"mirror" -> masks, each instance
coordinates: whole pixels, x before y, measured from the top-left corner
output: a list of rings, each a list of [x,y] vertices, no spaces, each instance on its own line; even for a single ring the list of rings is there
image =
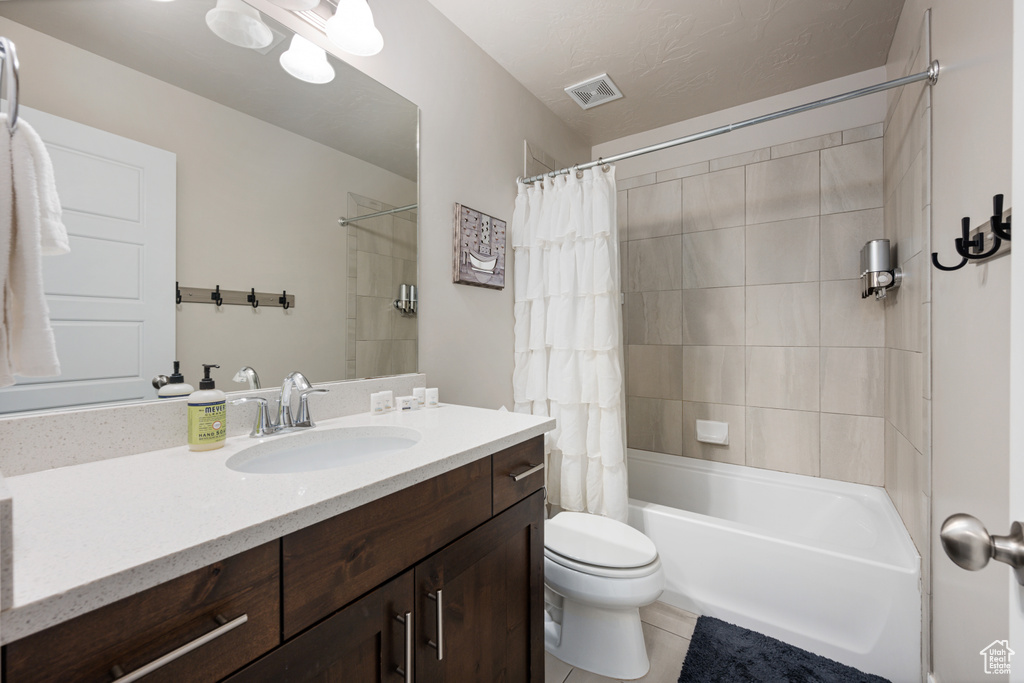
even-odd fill
[[[291,31],[261,15],[273,39],[261,49],[233,46],[213,33],[205,21],[217,0],[9,0],[0,3],[0,34],[14,41],[19,56],[21,117],[39,131],[50,151],[72,246],[71,254],[44,258],[44,280],[62,368],[60,378],[25,378],[0,392],[0,413],[77,406],[99,402],[155,399],[152,376],[172,373],[172,361],[179,360],[187,383],[198,386],[202,363],[217,363],[213,376],[223,391],[247,389],[231,380],[244,365],[255,369],[265,387],[277,386],[288,372],[300,370],[314,383],[417,371],[417,321],[393,306],[401,285],[417,285],[417,229],[415,208],[342,226],[339,220],[417,204],[418,107],[343,62],[328,55],[335,77],[326,85],[300,81],[281,68],[280,57],[291,46]],[[234,294],[214,304],[215,288]],[[177,304],[175,282],[188,294]],[[259,292],[255,307],[244,299]]]

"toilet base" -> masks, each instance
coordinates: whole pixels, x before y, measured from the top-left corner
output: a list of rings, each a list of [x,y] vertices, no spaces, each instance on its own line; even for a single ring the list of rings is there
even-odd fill
[[[561,624],[550,622],[545,624],[545,649],[566,663],[606,677],[627,680],[641,678],[649,672],[650,664],[646,651],[638,608],[626,609],[606,609],[584,604],[571,600],[563,600],[562,605]]]

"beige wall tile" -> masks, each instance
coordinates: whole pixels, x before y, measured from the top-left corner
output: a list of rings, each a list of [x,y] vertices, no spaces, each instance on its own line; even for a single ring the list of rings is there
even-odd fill
[[[884,419],[879,417],[869,417],[821,413],[821,440],[820,477],[878,486],[884,484],[885,458]]]
[[[395,260],[388,256],[363,251],[359,251],[357,255],[357,296],[385,297],[392,296],[397,293],[392,291],[393,264]]]
[[[818,476],[820,469],[820,426],[819,413],[747,407],[746,412],[746,463],[750,466],[813,476]]]
[[[689,457],[741,465],[745,464],[746,437],[745,432],[745,410],[744,406],[698,403],[683,401],[683,454]],[[726,422],[729,426],[729,444],[722,445],[699,442],[696,438],[696,419]]]
[[[745,401],[745,352],[742,346],[685,346],[683,350],[683,399],[689,401],[743,405]]]
[[[744,287],[731,287],[729,288],[697,289],[683,291],[683,344],[699,346],[736,345],[744,345]]]
[[[819,392],[820,351],[818,347],[747,347],[746,404],[750,406],[810,411],[819,411]]]
[[[882,188],[882,139],[873,139],[821,151],[821,213],[825,214],[881,207],[883,203]]]
[[[815,151],[825,148],[832,147],[842,144],[843,136],[842,132],[834,132],[828,134],[777,145],[771,147],[771,158],[774,159],[793,155],[803,153]]]
[[[640,344],[678,345],[682,343],[682,292],[677,290],[628,293],[626,297],[626,328],[628,344]]]
[[[842,132],[842,140],[843,144],[849,144],[866,140],[882,137],[883,133],[883,123],[879,122],[874,124],[846,130]]]
[[[628,234],[628,192],[624,190],[620,189],[616,194],[616,210],[617,238],[621,243],[629,239]]]
[[[819,346],[819,284],[815,282],[792,284],[753,286],[747,288],[745,309],[746,325],[746,344],[753,346]]]
[[[682,402],[678,401],[633,397],[627,397],[627,447],[682,456],[682,431],[681,426]]]
[[[622,191],[653,184],[657,182],[656,173],[650,173],[642,175],[616,180],[616,186],[617,190]]]
[[[744,197],[745,175],[742,166],[686,178],[682,181],[682,224],[684,232],[692,232],[745,225],[745,201]]]
[[[883,217],[883,210],[879,208],[866,210],[825,215],[820,220],[821,262],[821,279],[828,280],[851,279],[860,277],[860,250],[869,240],[884,238]]]
[[[914,447],[920,449],[923,443],[923,422],[924,406],[922,378],[923,354],[887,348],[886,365],[886,417],[903,437],[907,438]]]
[[[684,289],[737,286],[743,286],[745,278],[744,261],[744,227],[737,227],[682,235],[682,276]]]
[[[417,256],[417,225],[415,222],[396,217],[392,217],[393,225],[393,235],[392,256],[396,258],[415,261]]]
[[[704,161],[663,171],[657,171],[657,182],[663,182],[671,180],[684,178],[696,175],[708,173],[710,169],[709,161]]]
[[[885,412],[885,350],[880,348],[821,348],[821,412],[883,417]]]
[[[396,312],[391,299],[374,297],[357,297],[356,333],[358,341],[390,339],[392,335],[392,313]]]
[[[857,346],[862,347],[875,346],[880,347],[885,345],[885,310],[883,304],[872,298],[861,299],[861,286],[859,280],[821,281],[821,345],[826,346]]]
[[[629,373],[627,380],[627,395],[650,398],[682,400],[683,370],[682,346],[629,345],[627,348]]]
[[[641,240],[633,240],[628,243],[627,263],[628,277],[628,291],[660,291],[682,289],[682,249],[681,234],[667,237]]]
[[[348,318],[346,321],[346,361],[354,362],[356,358],[356,318]]]
[[[392,341],[357,341],[356,366],[356,377],[375,377],[392,374]]]
[[[815,216],[806,218],[747,226],[745,236],[746,285],[774,284],[815,281],[819,279],[819,219]]]
[[[819,152],[811,152],[749,165],[746,168],[746,220],[749,225],[819,215]]]
[[[629,190],[627,210],[630,240],[637,240],[678,234],[682,232],[681,221],[682,200],[681,195],[681,181],[676,180],[637,188]]]
[[[924,252],[920,252],[906,263],[903,270],[904,276],[900,287],[896,290],[890,290],[885,305],[887,315],[886,324],[886,346],[912,351],[921,351],[923,340],[922,330],[923,282],[924,274],[932,267]]]
[[[396,340],[392,342],[393,346],[393,361],[392,372],[395,374],[403,374],[416,372],[418,368],[417,349],[417,342],[414,340]]]
[[[710,160],[710,168],[711,172],[768,160],[770,159],[770,148],[763,148],[751,151]]]

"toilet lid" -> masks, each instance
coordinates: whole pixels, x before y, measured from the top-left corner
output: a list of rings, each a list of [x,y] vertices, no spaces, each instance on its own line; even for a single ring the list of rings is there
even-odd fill
[[[545,522],[545,547],[558,554],[589,565],[616,568],[634,568],[649,564],[657,558],[657,551],[653,542],[642,533],[625,524],[603,516],[573,512],[563,512]]]

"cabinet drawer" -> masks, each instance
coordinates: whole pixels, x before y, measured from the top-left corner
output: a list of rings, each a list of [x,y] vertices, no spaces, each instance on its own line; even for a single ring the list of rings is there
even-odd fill
[[[491,463],[488,457],[476,461],[286,536],[282,539],[283,629],[287,639],[342,607],[488,519],[491,512]]]
[[[218,630],[220,634],[145,676],[145,683],[183,681],[217,681],[280,643],[279,542],[273,541],[12,643],[5,647],[5,683],[56,681],[110,681],[137,670]],[[243,614],[246,619],[234,628],[223,628],[223,624],[239,621]],[[112,673],[116,668],[124,673]]]
[[[492,455],[493,499],[493,514],[497,514],[541,488],[545,485],[545,469],[542,467],[524,477],[523,474],[544,463],[544,436],[539,436]]]

